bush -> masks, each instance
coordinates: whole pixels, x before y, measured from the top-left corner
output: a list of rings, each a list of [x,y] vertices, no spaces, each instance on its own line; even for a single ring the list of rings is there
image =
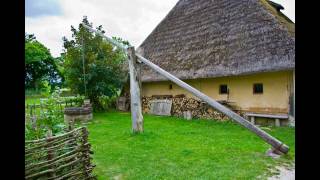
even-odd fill
[[[116,108],[116,104],[117,96],[110,97],[106,96],[103,96],[99,98],[100,104],[102,104],[103,109],[102,110],[114,109]]]

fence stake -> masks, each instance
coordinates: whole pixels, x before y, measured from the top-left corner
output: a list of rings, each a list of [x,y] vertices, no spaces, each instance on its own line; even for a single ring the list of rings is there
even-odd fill
[[[50,159],[51,161],[54,157],[54,153],[53,150],[50,150],[50,145],[51,147],[50,143],[51,145],[50,141],[52,141],[52,131],[49,129],[47,133],[47,137],[46,135],[48,144],[47,148],[48,148],[47,154],[48,153],[47,159],[50,163]],[[54,178],[55,176],[55,172],[49,172],[48,174],[48,178]],[[52,164],[51,169],[55,169],[54,164],[53,166]]]

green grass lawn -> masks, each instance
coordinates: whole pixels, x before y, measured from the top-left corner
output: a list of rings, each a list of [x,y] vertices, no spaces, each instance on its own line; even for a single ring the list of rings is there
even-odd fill
[[[30,104],[31,105],[36,104],[40,104],[40,98],[26,98],[25,100],[25,104]]]
[[[270,146],[254,134],[232,122],[221,122],[206,120],[195,120],[189,121],[173,117],[162,117],[158,116],[144,115],[144,123],[145,133],[134,135],[131,132],[131,118],[130,113],[110,112],[108,113],[98,113],[94,114],[94,119],[88,124],[89,132],[89,139],[94,153],[93,158],[93,162],[96,166],[94,172],[101,179],[111,179],[115,178],[124,179],[254,179],[259,176],[264,175],[270,175],[267,170],[276,165],[294,161],[295,153],[295,129],[286,127],[272,128],[266,131],[285,143],[291,148],[289,154],[284,156],[279,159],[274,159],[265,156],[265,152]]]

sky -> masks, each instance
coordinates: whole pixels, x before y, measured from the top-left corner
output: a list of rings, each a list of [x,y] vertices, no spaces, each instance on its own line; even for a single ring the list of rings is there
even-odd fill
[[[39,41],[49,48],[51,53],[54,57],[58,57],[62,51],[63,47],[62,37],[65,36],[71,39],[71,25],[77,28],[84,15],[88,17],[89,22],[93,22],[94,27],[101,25],[106,32],[106,36],[117,36],[129,41],[133,46],[138,47],[174,6],[179,0],[25,0],[25,33],[34,34]],[[285,9],[281,11],[295,23],[295,0],[272,0],[275,2],[281,4]]]

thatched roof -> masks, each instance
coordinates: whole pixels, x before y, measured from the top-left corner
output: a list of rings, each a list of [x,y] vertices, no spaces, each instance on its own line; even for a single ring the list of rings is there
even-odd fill
[[[171,73],[182,79],[191,79],[213,77],[237,75],[264,72],[294,69],[295,65],[295,36],[294,23],[279,11],[280,7],[265,0],[180,0],[175,6],[146,39],[137,50],[137,52]],[[144,65],[142,69],[142,82],[167,80]]]

